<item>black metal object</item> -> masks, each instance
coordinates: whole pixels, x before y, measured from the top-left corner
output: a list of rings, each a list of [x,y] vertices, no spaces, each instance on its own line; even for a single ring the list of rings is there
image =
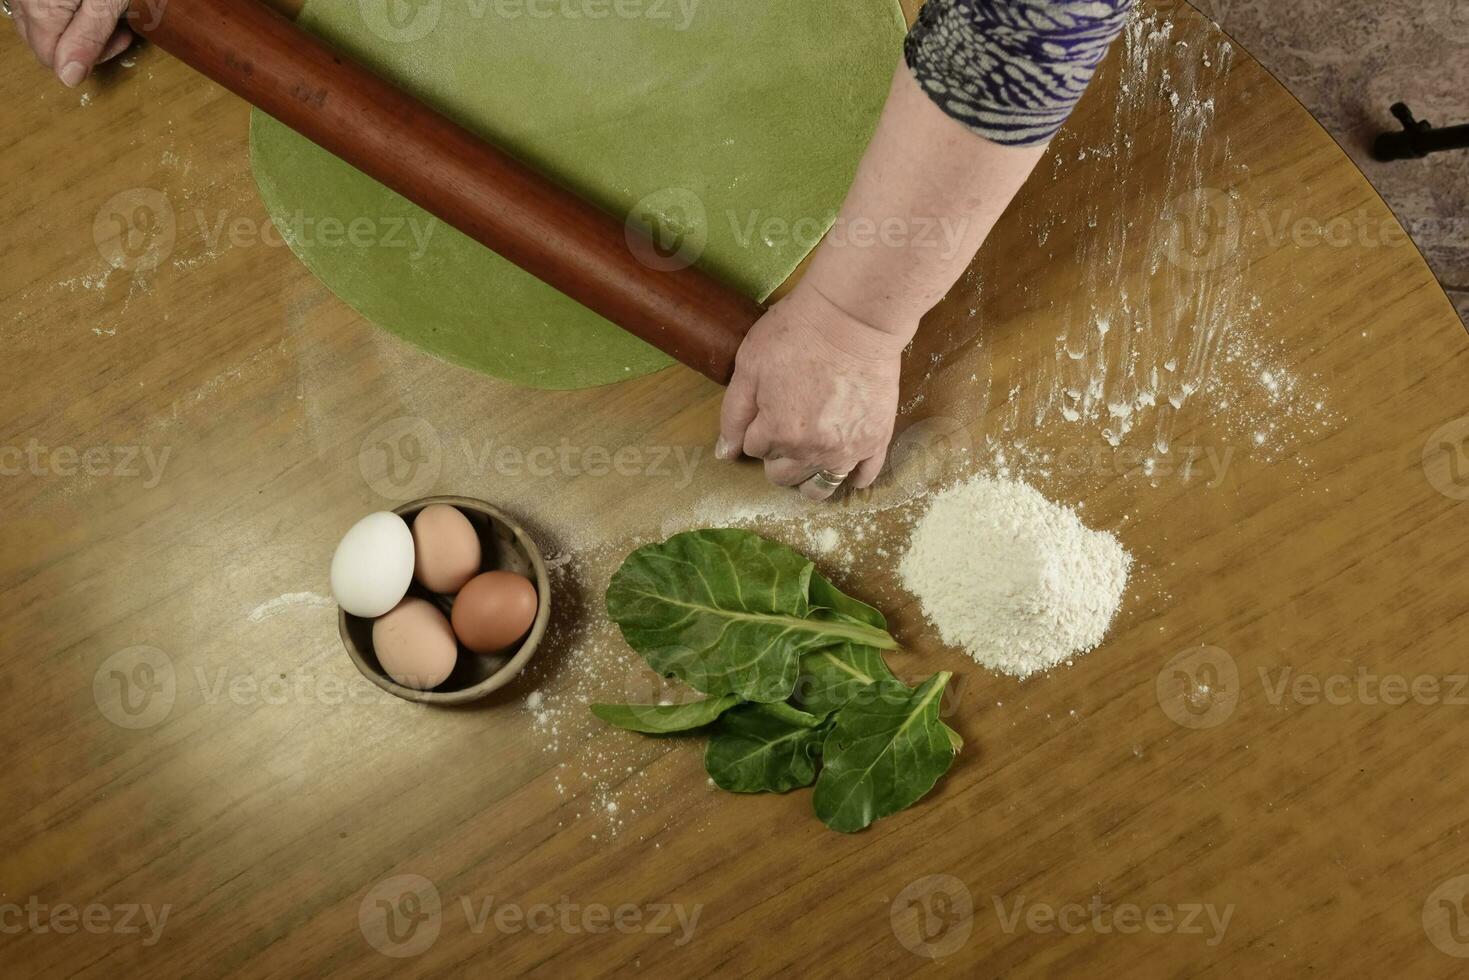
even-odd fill
[[[1425,157],[1432,153],[1469,148],[1469,125],[1435,128],[1427,120],[1417,120],[1405,103],[1396,103],[1391,108],[1392,114],[1403,124],[1403,131],[1386,133],[1378,136],[1374,143],[1373,154],[1376,159],[1384,162]]]

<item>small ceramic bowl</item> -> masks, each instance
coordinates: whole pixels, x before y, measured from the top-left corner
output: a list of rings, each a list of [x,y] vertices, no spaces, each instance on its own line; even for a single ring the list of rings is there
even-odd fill
[[[353,616],[339,610],[339,632],[349,655],[361,673],[381,689],[408,701],[437,705],[461,704],[477,700],[509,684],[531,659],[547,628],[551,604],[549,580],[543,558],[536,544],[516,522],[485,501],[455,496],[436,496],[411,502],[393,510],[411,525],[417,513],[432,504],[448,504],[460,509],[475,527],[482,544],[483,570],[505,570],[525,575],[536,587],[539,605],[531,628],[519,644],[497,655],[480,655],[460,646],[458,661],[451,675],[439,686],[426,692],[397,684],[383,670],[373,649],[372,632],[373,620]],[[448,614],[449,604],[446,598],[426,591],[415,580],[407,595],[427,599]]]

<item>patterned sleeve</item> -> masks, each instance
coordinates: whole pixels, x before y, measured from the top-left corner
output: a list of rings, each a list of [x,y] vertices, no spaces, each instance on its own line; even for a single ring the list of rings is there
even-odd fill
[[[927,0],[905,46],[907,63],[922,87],[946,113],[988,140],[1013,147],[1047,143],[1071,114],[1112,41],[1122,31],[1133,0]]]

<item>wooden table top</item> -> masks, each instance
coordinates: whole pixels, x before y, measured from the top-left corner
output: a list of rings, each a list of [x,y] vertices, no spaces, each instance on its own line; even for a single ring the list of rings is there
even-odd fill
[[[1360,173],[1276,81],[1181,3],[1142,17],[962,284],[929,319],[908,363],[897,474],[870,495],[815,511],[763,487],[758,468],[711,461],[720,391],[681,368],[611,388],[565,393],[527,392],[438,363],[374,329],[317,283],[270,231],[249,174],[246,106],[151,49],[70,93],[47,81],[12,36],[0,43],[0,117],[4,118],[3,376],[0,727],[12,748],[0,795],[0,967],[8,976],[510,974],[896,973],[1015,974],[1240,971],[1450,975],[1469,952],[1469,861],[1454,770],[1469,748],[1464,641],[1469,341],[1430,272]],[[967,748],[931,798],[857,836],[825,831],[804,793],[745,799],[709,789],[696,742],[646,740],[595,724],[584,702],[635,688],[644,674],[596,614],[609,569],[637,542],[758,511],[762,528],[802,548],[817,527],[837,527],[843,548],[819,561],[844,586],[890,612],[906,678],[956,671],[947,717]],[[485,497],[524,517],[558,568],[552,640],[519,683],[472,709],[435,710],[392,700],[357,677],[337,638],[325,575],[335,540],[358,516],[436,491]],[[950,476],[1003,464],[1122,538],[1139,563],[1109,642],[1070,667],[1024,682],[992,675],[938,642],[891,571],[923,492]],[[588,465],[590,449],[628,452],[623,473]]]

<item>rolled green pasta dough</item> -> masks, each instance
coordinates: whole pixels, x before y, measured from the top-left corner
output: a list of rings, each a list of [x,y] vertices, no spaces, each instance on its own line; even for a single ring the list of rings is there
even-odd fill
[[[350,0],[309,0],[299,23],[614,214],[631,216],[737,289],[762,300],[783,282],[831,225],[875,125],[900,51],[905,21],[892,0]],[[524,385],[556,389],[594,386],[647,374],[670,363],[663,355],[393,193],[258,111],[251,124],[252,165],[267,211],[292,249],[327,286],[368,319],[445,360]]]

